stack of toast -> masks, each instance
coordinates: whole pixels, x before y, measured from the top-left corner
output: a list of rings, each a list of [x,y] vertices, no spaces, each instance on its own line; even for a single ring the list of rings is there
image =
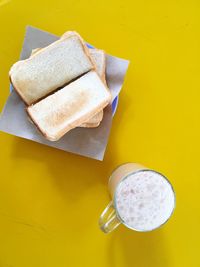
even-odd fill
[[[38,48],[33,50],[31,55],[28,59],[19,61],[11,67],[9,74],[12,85],[27,106],[26,110],[28,115],[31,120],[45,137],[51,141],[59,140],[62,136],[72,129],[78,127],[98,127],[103,118],[103,109],[111,102],[111,95],[106,83],[105,75],[106,59],[104,51],[97,49],[89,49],[79,34],[75,32],[66,32],[59,40],[44,48]]]

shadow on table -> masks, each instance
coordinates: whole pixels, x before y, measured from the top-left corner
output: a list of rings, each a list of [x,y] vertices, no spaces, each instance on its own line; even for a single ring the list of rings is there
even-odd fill
[[[116,267],[120,266],[135,267],[170,267],[169,261],[169,257],[167,257],[166,251],[164,245],[164,237],[161,229],[156,230],[151,232],[142,233],[133,231],[126,228],[122,226],[119,227],[121,228],[112,233],[112,239],[111,237],[110,247],[108,251],[109,266]]]

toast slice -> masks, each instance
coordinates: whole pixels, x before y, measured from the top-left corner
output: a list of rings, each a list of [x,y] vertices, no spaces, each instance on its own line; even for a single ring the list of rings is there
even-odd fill
[[[93,63],[95,66],[97,72],[103,81],[106,83],[105,73],[106,67],[106,59],[105,52],[102,50],[94,48],[89,48],[89,52],[90,56],[92,59]],[[43,48],[34,48],[31,53],[31,57],[41,50]]]
[[[72,82],[68,85],[33,105],[28,107],[27,111],[31,119],[42,133],[48,140],[54,141],[58,140],[66,133],[72,129],[80,125],[85,121],[89,120],[93,116],[101,110],[109,103],[111,99],[111,95],[108,89],[101,79],[95,71],[90,71],[76,80]]]
[[[89,52],[94,64],[95,64],[96,70],[99,75],[104,82],[106,83],[105,75],[106,61],[105,52],[102,50],[93,48],[91,49],[90,47]],[[103,109],[89,120],[81,125],[79,126],[82,127],[91,128],[98,127],[103,118]],[[33,50],[32,51],[31,56],[41,50],[41,48],[37,48]],[[61,37],[72,35],[75,33],[73,32],[67,32],[66,34]]]
[[[64,36],[57,41],[44,48],[43,48],[38,51],[28,59],[19,61],[13,65],[9,73],[11,82],[18,93],[27,105],[34,103],[76,78],[91,70],[95,69],[94,63],[93,63],[88,50],[81,37],[78,34],[75,33]]]

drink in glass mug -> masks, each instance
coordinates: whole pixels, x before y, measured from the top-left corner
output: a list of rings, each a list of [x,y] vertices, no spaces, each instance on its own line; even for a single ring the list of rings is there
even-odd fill
[[[173,212],[175,205],[175,194],[172,186],[165,176],[160,173],[136,163],[127,163],[120,166],[114,170],[109,180],[109,190],[111,194],[112,200],[100,216],[99,225],[103,232],[108,233],[115,229],[120,223],[133,230],[144,232],[153,230],[161,226],[169,219]]]

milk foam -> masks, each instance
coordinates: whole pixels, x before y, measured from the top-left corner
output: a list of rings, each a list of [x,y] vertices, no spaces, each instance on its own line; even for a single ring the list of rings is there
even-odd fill
[[[119,216],[127,226],[136,230],[143,231],[147,231],[152,230],[158,227],[164,223],[170,216],[172,212],[174,207],[175,201],[174,193],[171,186],[167,180],[163,178],[160,174],[149,170],[149,171],[144,170],[130,175],[119,183],[115,194],[116,202],[116,208]]]

